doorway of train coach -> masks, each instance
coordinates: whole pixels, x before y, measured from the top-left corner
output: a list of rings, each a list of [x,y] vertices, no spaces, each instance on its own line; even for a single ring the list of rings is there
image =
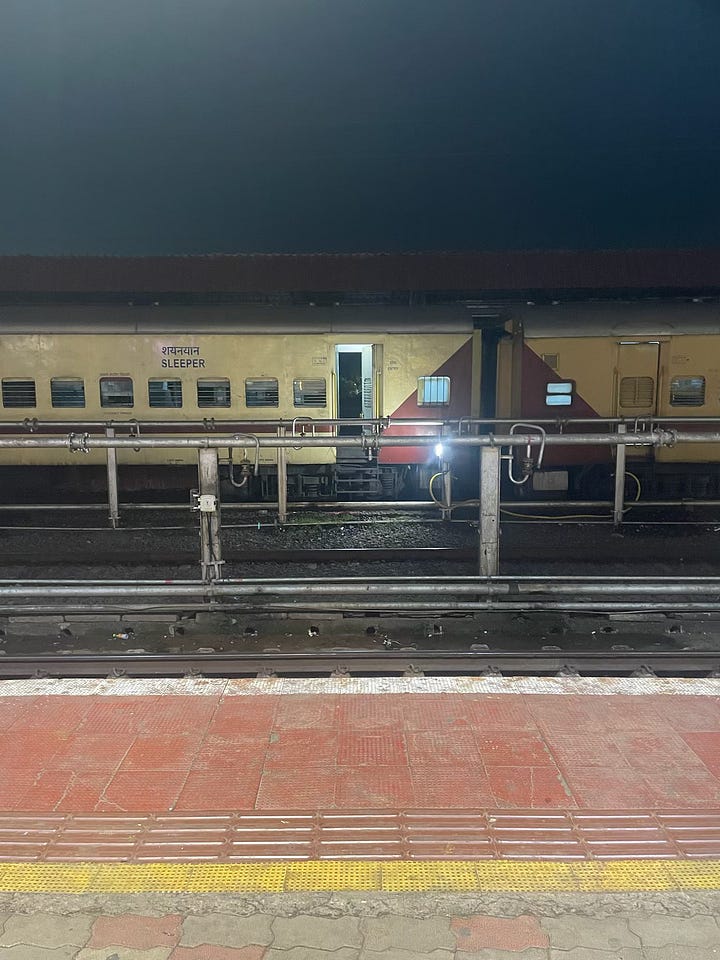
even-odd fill
[[[627,418],[654,416],[657,412],[657,406],[660,348],[659,341],[633,341],[619,341],[617,367],[615,416]],[[651,447],[629,447],[628,458],[632,460],[649,459],[653,452]]]
[[[339,419],[373,419],[373,345],[342,344],[335,347],[336,414]],[[362,425],[347,425],[338,428],[338,435],[359,435],[362,431]]]

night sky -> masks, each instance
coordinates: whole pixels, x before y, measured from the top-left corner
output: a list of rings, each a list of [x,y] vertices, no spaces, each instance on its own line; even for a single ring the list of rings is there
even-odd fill
[[[116,254],[720,246],[720,0],[0,0],[0,253]]]

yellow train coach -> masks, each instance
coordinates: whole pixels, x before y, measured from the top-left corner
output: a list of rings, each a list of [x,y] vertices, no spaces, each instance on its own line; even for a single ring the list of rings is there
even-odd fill
[[[479,413],[473,406],[473,315],[460,303],[440,307],[305,308],[248,306],[164,307],[97,306],[3,308],[0,335],[0,373],[3,420],[56,425],[137,421],[140,430],[149,423],[197,425],[198,434],[243,420],[245,432],[275,432],[277,420],[285,421],[287,432],[309,430],[309,420],[386,418],[454,419]],[[427,472],[436,464],[432,452],[418,447],[387,451],[388,456],[369,461],[358,449],[337,462],[334,449],[289,449],[287,458],[290,495],[303,498],[334,495],[398,497],[404,488],[426,486]],[[146,449],[119,451],[121,485],[132,488],[154,483],[167,485],[155,468],[195,464],[196,450]],[[78,456],[66,449],[0,450],[0,464],[7,468],[78,466]],[[273,496],[275,450],[261,449],[259,481],[244,486],[244,495]],[[102,467],[105,451],[95,449],[82,459],[84,465]],[[361,432],[362,426],[339,428]]]
[[[459,302],[426,306],[349,305],[324,307],[252,304],[189,306],[71,305],[10,305],[0,308],[0,379],[3,431],[41,429],[67,433],[76,424],[137,424],[137,431],[179,427],[198,436],[242,421],[245,433],[275,432],[279,420],[290,431],[337,429],[316,421],[352,418],[357,423],[337,430],[362,433],[362,420],[385,418],[433,422],[485,417],[487,429],[501,429],[490,421],[544,422],[546,430],[613,430],[618,419],[646,427],[658,418],[699,425],[720,417],[720,312],[717,302],[680,300],[552,304]],[[384,447],[377,458],[325,448],[287,450],[289,491],[292,498],[414,498],[427,492],[428,480],[439,464],[431,447]],[[630,470],[651,495],[720,496],[720,450],[714,445],[629,449]],[[521,491],[522,496],[606,496],[615,469],[610,448],[548,447],[542,468]],[[171,486],[179,471],[194,472],[195,450],[145,449],[119,451],[121,485],[127,489]],[[54,468],[54,477],[80,462],[102,487],[105,452],[96,449],[83,458],[65,448],[0,451],[0,476],[37,486],[39,465]],[[259,475],[235,495],[271,498],[276,495],[275,450],[262,449]],[[476,479],[472,456],[452,460],[457,492],[472,492]],[[388,433],[427,433],[427,426],[395,423]],[[223,467],[226,484],[233,478],[238,462]]]

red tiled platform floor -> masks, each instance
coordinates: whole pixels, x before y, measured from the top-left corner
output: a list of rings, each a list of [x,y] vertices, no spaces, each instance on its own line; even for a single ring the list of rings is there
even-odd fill
[[[720,807],[720,698],[708,696],[490,694],[254,695],[205,695],[132,696],[92,695],[0,696],[0,811],[39,813],[146,813],[269,810],[470,809],[605,810],[710,809]]]

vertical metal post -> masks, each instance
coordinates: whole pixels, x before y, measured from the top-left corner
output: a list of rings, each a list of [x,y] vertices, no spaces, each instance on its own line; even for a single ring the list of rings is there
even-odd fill
[[[450,520],[452,513],[451,505],[452,503],[452,473],[450,465],[446,460],[442,460],[441,464],[442,474],[442,490],[443,506],[441,510],[441,515],[443,520]]]
[[[287,520],[287,493],[288,489],[287,478],[287,448],[283,447],[278,447],[277,452],[277,482],[278,504],[278,520],[281,525],[285,524]],[[277,432],[279,437],[283,437],[286,432],[285,427],[279,426]]]
[[[118,484],[117,455],[117,449],[114,447],[108,447],[106,452],[107,454],[107,473],[109,518],[112,528],[116,529],[119,525],[119,507]],[[113,427],[108,426],[105,431],[107,439],[115,437],[115,431]]]
[[[201,576],[206,581],[220,577],[223,563],[221,555],[219,487],[218,470],[218,450],[214,448],[200,448],[198,464],[199,480],[199,506],[201,554]]]
[[[627,448],[625,444],[618,444],[616,448],[616,460],[613,522],[616,529],[622,524],[624,512],[624,500],[626,465],[626,452]],[[620,423],[617,427],[618,434],[623,434],[627,432],[626,424]]]
[[[481,448],[480,465],[480,498],[479,563],[481,576],[497,576],[499,572],[500,494],[500,448],[493,446],[485,446]]]

